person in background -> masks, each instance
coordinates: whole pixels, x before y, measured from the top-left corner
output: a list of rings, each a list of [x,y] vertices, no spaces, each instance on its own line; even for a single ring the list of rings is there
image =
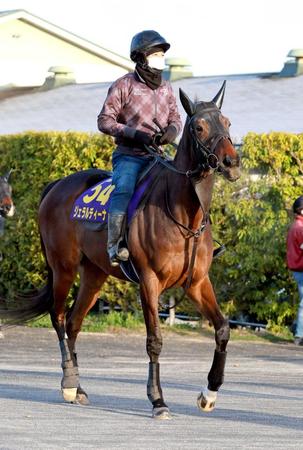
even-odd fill
[[[303,346],[303,196],[299,196],[293,204],[294,220],[287,233],[287,265],[293,276],[298,288],[299,296],[299,305],[296,322],[294,343],[297,345]]]
[[[162,80],[162,72],[165,66],[164,59],[165,52],[170,48],[170,44],[157,32],[153,30],[145,30],[137,34],[132,38],[130,50],[130,57],[136,64],[134,72],[125,75],[114,82],[109,89],[108,94],[98,118],[98,127],[100,131],[114,137],[117,146],[112,156],[113,176],[112,183],[115,187],[112,196],[109,213],[108,224],[108,241],[107,248],[111,265],[118,266],[121,261],[126,261],[129,255],[127,248],[120,246],[128,204],[134,191],[139,174],[152,159],[145,147],[152,145],[157,129],[154,123],[158,123],[163,131],[157,137],[156,145],[160,145],[172,143],[180,132],[182,127],[181,119],[178,111],[174,94],[170,82]]]

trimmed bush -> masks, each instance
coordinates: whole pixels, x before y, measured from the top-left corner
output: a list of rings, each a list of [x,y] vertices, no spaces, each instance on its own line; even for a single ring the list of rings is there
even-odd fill
[[[15,293],[41,287],[45,284],[46,276],[44,259],[40,247],[40,242],[37,224],[37,213],[41,194],[44,188],[49,182],[68,175],[77,171],[93,167],[111,170],[111,155],[114,147],[112,139],[106,135],[71,132],[30,132],[14,135],[0,136],[0,174],[10,168],[14,169],[11,180],[14,202],[16,206],[16,215],[11,219],[6,221],[6,232],[0,242],[0,250],[4,257],[1,263],[0,282],[0,294],[9,297]],[[102,291],[103,297],[106,301],[118,303],[125,309],[135,295],[136,288],[129,283],[125,283],[114,279],[110,279]],[[75,295],[74,290],[71,295]]]
[[[303,136],[284,133],[274,133],[261,135],[250,133],[245,138],[242,150],[243,174],[241,180],[233,184],[220,177],[217,178],[212,205],[213,236],[227,246],[227,252],[212,264],[211,275],[219,301],[224,311],[230,315],[244,313],[280,326],[290,323],[295,316],[297,305],[296,287],[286,267],[285,260],[285,241],[287,229],[292,219],[290,211],[293,200],[303,192]],[[41,251],[36,219],[40,196],[46,183],[83,169],[94,167],[110,170],[113,140],[106,135],[69,132],[29,132],[16,135],[0,136],[0,174],[13,167],[12,183],[14,198],[17,209],[15,217],[6,221],[6,232],[0,243],[0,250],[5,258],[1,261],[0,284],[0,294],[11,297],[13,293],[41,287],[45,282],[45,265]],[[120,304],[124,310],[140,308],[137,298],[137,286],[110,278],[101,292],[102,298],[110,303]],[[182,296],[182,290],[173,289],[165,293],[163,301],[167,303],[169,295]],[[184,312],[193,313],[193,309],[187,302],[178,307]],[[255,182],[249,174],[256,169],[259,175]]]
[[[211,272],[218,298],[223,304],[225,311],[232,315],[242,312],[258,319],[280,326],[291,323],[295,316],[297,308],[297,300],[296,286],[286,266],[286,235],[288,227],[292,220],[291,207],[295,198],[303,193],[303,136],[276,132],[262,135],[249,133],[244,140],[242,151],[243,174],[240,181],[233,185],[220,178],[216,184],[212,210],[215,235],[227,245],[227,253],[213,264]],[[256,169],[258,173],[257,180],[250,173]]]

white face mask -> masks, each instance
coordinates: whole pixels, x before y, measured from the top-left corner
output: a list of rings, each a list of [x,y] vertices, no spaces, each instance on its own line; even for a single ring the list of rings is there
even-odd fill
[[[161,55],[152,54],[146,57],[147,61],[149,67],[152,68],[160,70],[162,70],[165,68],[165,64],[164,59],[165,61],[164,54],[163,56]]]

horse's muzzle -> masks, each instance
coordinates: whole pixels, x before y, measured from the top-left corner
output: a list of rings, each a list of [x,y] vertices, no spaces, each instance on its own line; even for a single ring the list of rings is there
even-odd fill
[[[230,181],[234,181],[238,180],[241,174],[240,165],[240,158],[237,156],[236,158],[232,158],[229,156],[225,156],[225,157],[219,166],[219,170],[218,170],[226,179]]]
[[[7,204],[0,206],[0,215],[5,218],[6,217],[11,217],[13,216],[15,212],[15,208],[13,204],[11,203],[9,204]]]
[[[241,172],[240,167],[235,166],[233,167],[227,167],[221,164],[219,167],[219,173],[221,173],[228,181],[232,181],[232,182],[236,181],[240,178]]]

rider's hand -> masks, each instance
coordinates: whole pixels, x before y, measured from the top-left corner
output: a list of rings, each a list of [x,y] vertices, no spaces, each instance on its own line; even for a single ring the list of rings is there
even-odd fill
[[[177,136],[177,130],[175,126],[172,124],[165,128],[164,133],[160,139],[159,138],[159,143],[162,144],[169,144],[173,142]]]
[[[159,146],[161,145],[160,141],[163,135],[163,134],[159,132],[160,133],[156,133],[153,137],[153,143],[157,145],[155,146]]]
[[[148,146],[152,144],[152,136],[147,133],[140,130],[137,130],[135,133],[134,138],[135,142],[136,142],[139,144],[147,145]]]

